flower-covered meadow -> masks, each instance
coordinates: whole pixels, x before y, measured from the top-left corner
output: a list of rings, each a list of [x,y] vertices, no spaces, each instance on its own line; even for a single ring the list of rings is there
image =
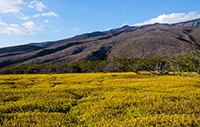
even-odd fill
[[[141,72],[141,74],[129,73],[101,73],[69,74],[50,74],[22,75],[0,75],[0,126],[200,126],[200,76],[172,76],[168,75],[158,76],[152,76],[146,72]]]

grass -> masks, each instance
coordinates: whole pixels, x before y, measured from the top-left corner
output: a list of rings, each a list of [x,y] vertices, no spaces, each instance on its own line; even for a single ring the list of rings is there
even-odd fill
[[[0,125],[3,126],[200,126],[200,76],[157,76],[153,77],[145,72],[137,75],[134,73],[97,73],[75,74],[29,75],[0,75]]]

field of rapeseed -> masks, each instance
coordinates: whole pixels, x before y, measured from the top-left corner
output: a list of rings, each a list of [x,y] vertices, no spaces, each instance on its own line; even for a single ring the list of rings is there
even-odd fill
[[[0,75],[0,126],[200,126],[200,76],[171,76],[167,75],[159,76],[152,76],[144,72],[140,74],[130,73],[97,73],[75,74],[55,74],[49,75],[45,74],[41,75]]]

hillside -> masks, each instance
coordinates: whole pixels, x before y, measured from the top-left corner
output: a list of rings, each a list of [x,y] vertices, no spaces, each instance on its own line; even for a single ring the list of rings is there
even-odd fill
[[[189,21],[178,23],[173,24],[174,26],[178,26],[189,27],[200,27],[200,19],[194,19],[196,20]]]
[[[68,63],[73,61],[90,60],[100,60],[114,58],[112,57],[119,58],[151,58],[167,56],[175,56],[187,54],[191,53],[194,49],[199,47],[200,43],[200,28],[193,25],[179,25],[184,23],[179,24],[165,25],[161,24],[157,24],[149,25],[138,27],[125,26],[117,29],[113,29],[108,31],[88,33],[81,35],[76,36],[72,38],[51,42],[39,43],[33,43],[25,45],[5,48],[0,48],[0,67],[4,67],[20,65],[40,64],[45,63],[52,63],[61,62]],[[185,24],[193,24],[190,22],[199,22],[200,20],[194,20],[192,21],[185,22]]]

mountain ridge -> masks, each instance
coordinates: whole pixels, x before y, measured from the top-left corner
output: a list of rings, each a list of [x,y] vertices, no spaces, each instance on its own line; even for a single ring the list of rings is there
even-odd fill
[[[112,57],[121,58],[151,58],[167,56],[172,56],[185,55],[191,53],[195,48],[199,48],[200,42],[200,27],[193,27],[195,23],[191,22],[199,22],[200,19],[185,22],[186,26],[179,24],[184,24],[183,22],[169,25],[170,24],[150,24],[148,25],[135,27],[131,26],[124,26],[120,28],[113,29],[106,31],[99,31],[78,35],[71,38],[56,41],[40,43],[32,43],[25,45],[16,46],[3,48],[0,49],[0,68],[5,67],[26,65],[35,64],[51,63],[62,62],[67,63],[75,61],[88,60],[96,60],[111,59]],[[190,24],[191,26],[187,25]]]
[[[177,26],[188,27],[200,27],[200,18],[198,19],[196,19],[188,21],[177,23],[171,25]]]

